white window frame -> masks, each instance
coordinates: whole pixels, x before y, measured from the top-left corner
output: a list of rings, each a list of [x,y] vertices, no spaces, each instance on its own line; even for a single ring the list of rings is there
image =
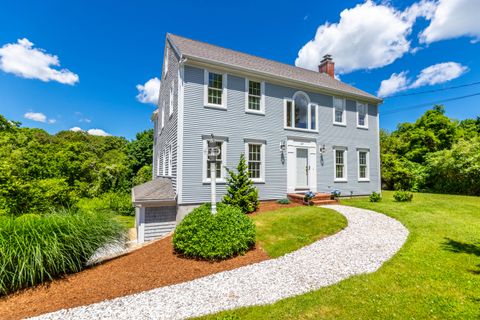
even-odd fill
[[[161,174],[161,158],[159,154],[157,153],[156,159],[157,161],[157,165],[156,176],[160,176]]]
[[[161,115],[161,129],[162,131],[165,125],[165,102],[162,108]]]
[[[332,104],[333,108],[333,123],[334,125],[345,126],[347,125],[347,119],[346,121],[347,116],[346,109],[346,100],[345,98],[333,97]],[[335,100],[341,100],[342,102],[343,107],[342,122],[337,122],[335,117],[336,111],[335,104]]]
[[[249,145],[259,145],[260,147],[260,177],[258,178],[251,178],[251,180],[255,183],[265,183],[265,142],[260,140],[256,141],[257,140],[251,140],[253,141],[249,141],[245,142],[245,158],[247,163],[247,167],[248,169],[249,153]]]
[[[356,112],[357,124],[357,128],[366,129],[368,129],[368,104],[366,103],[356,102]],[[359,109],[360,106],[365,106],[365,121],[364,125],[360,125],[359,122],[359,118],[360,114]]]
[[[170,85],[169,94],[169,116],[170,118],[173,114],[173,104],[174,106],[173,101],[173,82],[171,86]]]
[[[227,81],[228,77],[226,73],[219,72],[219,71],[204,69],[204,107],[211,108],[221,109],[226,110],[227,108]],[[208,102],[208,91],[209,77],[209,73],[213,73],[222,75],[222,103],[221,105],[217,104],[213,104]]]
[[[166,176],[166,149],[164,148],[162,155],[162,176]]]
[[[308,132],[319,132],[318,115],[318,104],[310,102],[310,97],[305,92],[301,91],[297,91],[293,96],[293,98],[284,98],[284,129],[288,130]],[[295,107],[295,98],[297,94],[305,94],[308,100],[307,115],[307,120],[308,128],[298,128],[293,126],[289,126],[287,122],[287,102],[291,102],[292,105],[291,116],[292,121],[294,121]],[[312,121],[311,120],[311,107],[315,108],[315,122],[316,128],[314,129],[311,128]]]
[[[358,175],[357,173],[358,178],[358,182],[359,181],[367,182],[370,181],[370,153],[369,149],[362,148],[364,149],[359,148],[358,150],[357,148],[357,167]],[[366,169],[366,177],[362,178],[360,176],[360,152],[365,152],[366,154],[366,165],[365,163]]]
[[[221,172],[221,176],[216,178],[217,183],[226,183],[226,172],[225,167],[227,163],[227,143],[228,143],[227,139],[223,139],[215,138],[222,142],[222,148],[221,152],[222,156]],[[203,139],[202,142],[203,150],[202,155],[203,153],[202,162],[202,183],[210,183],[212,178],[207,178],[207,174],[208,170],[207,169],[208,147],[208,139]]]
[[[265,82],[254,79],[249,78],[245,78],[245,112],[247,113],[264,115],[265,113]],[[257,110],[249,109],[249,82],[251,81],[260,83],[260,110]]]
[[[167,148],[167,172],[168,176],[172,176],[172,145],[170,144]]]
[[[334,147],[333,150],[333,167],[334,181],[337,182],[347,182],[348,180],[348,151],[346,147]],[[337,151],[342,151],[344,152],[343,161],[343,168],[344,166],[343,174],[344,178],[337,178],[336,165],[337,167],[336,159],[336,155]]]
[[[169,47],[170,46],[166,45],[166,50],[164,64],[165,64],[164,73],[164,78],[166,78],[168,72],[169,62]]]

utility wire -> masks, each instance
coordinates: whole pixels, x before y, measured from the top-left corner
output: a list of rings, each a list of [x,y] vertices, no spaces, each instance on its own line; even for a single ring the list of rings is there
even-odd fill
[[[480,95],[480,92],[479,92],[471,94],[457,97],[430,102],[411,106],[397,109],[381,113],[381,115],[388,115],[404,111],[409,110],[415,109],[427,106],[431,106],[437,104],[445,102],[460,100]]]
[[[401,94],[385,97],[384,100],[394,98],[400,97],[417,95],[421,94],[437,92],[444,91],[461,88],[472,86],[480,84],[480,80],[476,82],[460,85],[442,88],[429,90],[422,91],[410,93]]]

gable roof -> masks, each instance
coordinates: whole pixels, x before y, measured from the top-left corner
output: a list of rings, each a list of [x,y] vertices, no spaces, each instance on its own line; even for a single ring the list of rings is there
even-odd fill
[[[183,57],[204,62],[222,65],[254,72],[288,81],[297,82],[313,86],[336,93],[341,93],[373,101],[377,103],[382,102],[380,98],[335,79],[324,73],[317,72],[259,57],[243,53],[229,49],[168,33],[167,38],[176,51]]]

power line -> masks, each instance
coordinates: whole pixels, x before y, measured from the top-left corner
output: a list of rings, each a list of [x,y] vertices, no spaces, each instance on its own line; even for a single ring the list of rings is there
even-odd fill
[[[389,112],[381,113],[381,115],[388,115],[408,110],[410,110],[427,106],[431,106],[437,104],[447,102],[459,100],[469,98],[475,96],[479,96],[480,92],[479,92],[471,94],[457,97],[430,102],[411,106],[392,110]]]
[[[428,90],[410,93],[401,94],[385,97],[384,100],[394,98],[408,96],[412,96],[422,94],[437,92],[444,91],[461,88],[472,86],[480,84],[480,80],[479,82],[475,82],[461,85],[447,87],[443,88]]]

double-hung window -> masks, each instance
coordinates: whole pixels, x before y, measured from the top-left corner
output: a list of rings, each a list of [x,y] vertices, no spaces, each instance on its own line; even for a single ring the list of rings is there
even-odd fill
[[[335,162],[334,173],[334,180],[337,181],[347,181],[347,150],[344,148],[335,148],[334,151],[334,158]]]
[[[264,89],[264,83],[247,79],[246,80],[246,111],[256,113],[264,113],[264,99],[263,95]]]
[[[285,99],[285,111],[285,128],[298,129],[302,130],[317,131],[317,105],[310,103],[310,99],[305,93],[301,92],[297,92],[292,99]]]
[[[265,162],[265,143],[254,141],[256,142],[246,142],[246,157],[247,161],[249,178],[250,178],[255,182],[264,182]]]
[[[357,103],[357,126],[363,128],[368,128],[368,108],[367,104],[361,103]]]
[[[205,95],[204,100],[206,106],[215,107],[226,108],[226,74],[216,73],[217,72],[212,72],[205,70]]]
[[[359,181],[369,181],[369,151],[367,150],[358,150],[358,177]]]
[[[220,151],[216,158],[216,178],[217,182],[224,182],[225,178],[226,155],[226,145],[227,143],[225,139],[220,141],[216,141],[216,146]],[[208,160],[208,139],[205,138],[203,141],[203,182],[210,182],[211,176],[211,168],[210,163]]]
[[[335,98],[334,96],[333,101],[333,123],[335,124],[342,125],[346,125],[345,99],[339,98]]]

